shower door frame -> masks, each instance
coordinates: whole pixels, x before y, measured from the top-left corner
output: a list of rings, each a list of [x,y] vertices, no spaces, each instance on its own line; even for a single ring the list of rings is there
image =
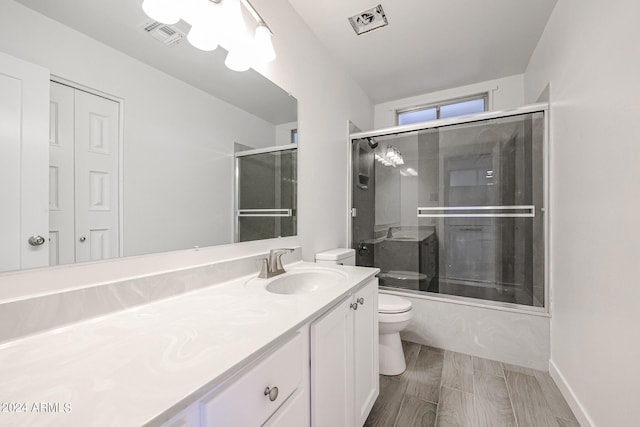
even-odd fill
[[[271,153],[292,150],[297,150],[298,146],[297,142],[285,145],[273,146],[242,151],[234,153],[234,206],[234,210],[233,214],[234,218],[234,224],[233,243],[239,243],[239,187],[238,183],[239,175],[239,158],[260,154]],[[255,215],[258,216],[272,216],[276,217],[291,216],[291,212],[287,215],[280,214],[275,211],[283,211],[287,209],[272,209],[273,213],[266,215]],[[262,212],[266,212],[269,209],[261,209]]]
[[[396,288],[383,286],[380,288],[387,293],[424,299],[440,301],[513,312],[524,313],[549,317],[551,312],[551,305],[552,301],[550,293],[551,287],[549,270],[551,265],[550,260],[550,229],[549,218],[550,206],[549,173],[549,103],[536,103],[509,110],[493,111],[474,114],[407,125],[390,127],[369,131],[350,133],[348,140],[348,162],[350,168],[347,185],[348,208],[347,223],[347,242],[351,244],[353,237],[353,177],[352,140],[357,139],[370,138],[403,134],[441,127],[515,116],[531,113],[542,112],[544,128],[543,133],[542,159],[543,169],[543,204],[541,211],[543,218],[544,260],[544,307],[539,307],[458,296],[454,295],[430,293],[422,291],[400,290]]]

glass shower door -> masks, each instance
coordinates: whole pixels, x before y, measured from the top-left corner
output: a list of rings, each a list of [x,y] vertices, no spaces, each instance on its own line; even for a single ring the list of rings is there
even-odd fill
[[[544,307],[544,289],[543,154],[544,116],[541,111],[526,114],[482,120],[375,137],[377,146],[367,139],[353,140],[353,205],[356,210],[353,220],[353,245],[357,252],[357,264],[378,267],[381,286],[406,292],[422,292],[539,307]],[[362,175],[366,175],[367,185],[363,185]]]
[[[278,237],[292,236],[297,234],[296,208],[297,204],[297,148],[290,149],[275,148],[268,150],[257,150],[236,153],[236,242],[240,242]]]

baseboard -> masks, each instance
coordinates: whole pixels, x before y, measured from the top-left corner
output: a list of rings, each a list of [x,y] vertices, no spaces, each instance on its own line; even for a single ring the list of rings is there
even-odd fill
[[[581,427],[596,427],[584,408],[577,398],[571,387],[569,385],[562,374],[551,359],[549,362],[549,373],[573,412]]]

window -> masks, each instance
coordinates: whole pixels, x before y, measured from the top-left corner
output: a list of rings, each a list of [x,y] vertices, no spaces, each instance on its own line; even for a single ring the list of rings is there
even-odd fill
[[[434,104],[426,105],[407,109],[397,110],[397,125],[403,125],[412,124],[427,121],[483,112],[487,110],[488,93],[485,93],[480,95],[444,101]]]

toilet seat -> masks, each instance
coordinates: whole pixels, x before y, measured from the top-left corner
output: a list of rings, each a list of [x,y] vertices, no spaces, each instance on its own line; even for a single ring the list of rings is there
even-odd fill
[[[378,301],[378,312],[386,314],[394,314],[403,313],[407,312],[411,310],[412,304],[410,300],[392,295],[380,293]]]

